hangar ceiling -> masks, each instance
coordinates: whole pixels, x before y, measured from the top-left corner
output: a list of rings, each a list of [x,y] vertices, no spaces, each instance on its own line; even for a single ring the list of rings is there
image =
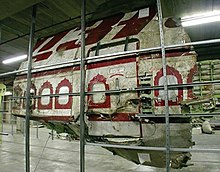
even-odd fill
[[[80,22],[81,0],[22,0],[11,1],[5,0],[1,0],[0,13],[0,73],[16,70],[20,64],[16,63],[5,65],[1,64],[3,60],[21,54],[27,54],[29,31],[31,19],[31,10],[33,5],[37,3],[37,11],[35,41],[39,38],[57,33],[64,30],[72,28]],[[88,20],[95,20],[102,18],[121,12],[129,11],[143,7],[149,4],[155,4],[157,0],[87,0],[86,12]],[[190,0],[162,0],[163,17],[173,17],[178,18],[198,12],[203,12],[207,11],[220,10],[220,0],[198,0],[194,1]],[[204,40],[220,38],[220,33],[215,31],[220,29],[220,23],[213,23],[210,25],[205,25],[204,27],[196,26],[186,29],[193,41]],[[219,53],[219,47],[215,46],[213,51],[207,51],[207,49],[198,49],[203,55],[209,53],[214,52],[216,53],[212,57]],[[2,81],[6,84],[10,84],[14,76],[10,76],[11,80],[7,75],[7,78],[1,77],[0,82]]]

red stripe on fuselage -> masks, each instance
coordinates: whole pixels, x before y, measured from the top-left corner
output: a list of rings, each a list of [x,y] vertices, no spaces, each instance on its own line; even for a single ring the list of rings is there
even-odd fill
[[[74,116],[67,115],[63,116],[59,116],[49,115],[44,116],[38,115],[40,116],[31,115],[30,118],[31,120],[40,121],[46,122],[51,121],[57,121],[70,122],[74,120]],[[25,115],[21,114],[14,114],[14,116],[19,117],[25,118]]]
[[[128,63],[132,62],[136,62],[136,57],[132,56],[134,57],[128,57],[121,59],[116,59],[109,61],[104,61],[92,63],[87,65],[87,69],[93,69],[103,67],[115,65]]]
[[[128,63],[132,62],[136,62],[136,57],[128,57],[124,59],[116,59],[109,61],[104,61],[93,63],[87,65],[87,69],[92,69],[104,67],[109,66],[115,65]],[[35,73],[32,74],[32,78],[43,77],[41,76],[55,75],[59,73],[67,73],[67,72],[80,70],[79,66],[74,66],[76,67],[70,67],[59,69],[52,70],[39,72]],[[24,74],[17,77],[16,76],[16,80],[26,79],[26,74]]]
[[[114,121],[112,122],[116,121],[120,121],[124,122],[129,121],[134,121],[133,118],[134,120],[134,116],[138,113],[118,113],[111,115],[107,115],[93,114],[89,114],[88,116],[88,120],[91,121]]]

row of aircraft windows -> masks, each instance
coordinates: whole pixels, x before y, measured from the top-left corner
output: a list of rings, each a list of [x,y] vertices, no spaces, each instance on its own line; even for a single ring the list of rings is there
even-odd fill
[[[38,91],[38,95],[41,95],[42,97],[35,99],[32,100],[32,109],[38,108],[39,109],[52,109],[54,103],[54,108],[57,109],[70,109],[72,104],[72,100],[73,100],[72,96],[66,95],[62,95],[52,98],[54,97],[52,97],[46,95],[57,94],[61,94],[72,93],[72,85],[68,79],[63,79],[58,85],[54,91],[52,84],[48,81],[45,82]],[[90,107],[94,107],[99,108],[106,107],[106,104],[109,108],[109,99],[110,97],[105,95],[104,93],[98,93],[100,94],[89,95],[88,98],[88,102]],[[94,82],[94,78],[89,84],[89,88],[88,91],[99,91],[109,89],[107,84],[106,83],[102,83],[99,79]],[[15,90],[15,96],[25,96],[26,92],[22,92],[22,89],[18,86]],[[32,84],[31,89],[31,93],[36,96],[37,90],[34,84]],[[25,101],[20,100],[19,104],[23,104],[22,105],[24,109],[26,105]],[[37,107],[36,105],[37,102]]]

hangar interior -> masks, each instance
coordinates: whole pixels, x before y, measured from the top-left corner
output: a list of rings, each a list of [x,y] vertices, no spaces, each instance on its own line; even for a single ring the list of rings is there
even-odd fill
[[[1,162],[0,171],[8,172],[15,171],[57,172],[68,171],[110,172],[147,171],[157,172],[164,171],[182,171],[190,172],[205,171],[209,172],[220,171],[220,76],[220,27],[220,2],[216,0],[138,0],[134,1],[120,0],[67,0],[63,1],[55,0],[25,0],[9,1],[3,0],[0,7],[0,103],[1,107],[0,157]],[[6,62],[15,57],[24,57],[14,62]]]

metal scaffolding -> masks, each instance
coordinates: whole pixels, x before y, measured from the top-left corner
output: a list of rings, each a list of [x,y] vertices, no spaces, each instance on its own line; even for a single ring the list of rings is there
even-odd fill
[[[86,21],[85,17],[86,11],[86,0],[82,0],[81,3],[81,52],[80,71],[80,172],[85,172],[85,59],[85,48],[86,44],[85,39],[85,33]]]
[[[160,36],[160,47],[156,47],[138,50],[96,56],[94,57],[86,57],[85,47],[86,45],[85,39],[86,19],[86,0],[81,0],[81,59],[72,60],[67,62],[61,62],[56,64],[37,66],[39,67],[32,67],[32,62],[33,44],[35,29],[36,10],[36,6],[33,6],[32,19],[30,33],[28,53],[28,68],[26,69],[9,72],[0,75],[0,77],[3,76],[19,73],[20,74],[27,74],[27,89],[25,97],[12,97],[12,99],[25,99],[26,103],[25,133],[25,148],[26,168],[26,172],[30,172],[30,121],[31,107],[30,103],[32,98],[36,99],[45,96],[56,97],[62,95],[76,96],[80,97],[80,172],[85,172],[85,146],[88,145],[105,147],[116,148],[122,148],[144,150],[149,150],[162,151],[166,152],[166,171],[169,172],[170,170],[170,152],[178,152],[180,151],[185,152],[189,151],[200,152],[205,152],[220,153],[220,149],[197,149],[175,148],[170,147],[170,117],[181,117],[181,114],[169,114],[168,97],[168,89],[184,88],[191,87],[196,85],[198,86],[212,84],[220,84],[220,81],[216,81],[201,82],[189,84],[184,84],[168,85],[166,67],[166,59],[165,54],[166,50],[168,50],[187,46],[202,45],[220,43],[220,39],[211,40],[194,42],[181,44],[177,45],[171,45],[165,46],[164,41],[163,23],[163,19],[161,7],[161,1],[157,0],[157,6],[159,22]],[[85,133],[85,110],[86,112],[85,99],[87,95],[98,93],[106,93],[110,94],[126,92],[134,92],[140,91],[144,90],[164,90],[165,94],[165,113],[155,117],[165,117],[166,135],[166,145],[163,147],[154,147],[134,146],[130,146],[92,143],[86,142]],[[121,89],[101,91],[91,91],[89,92],[85,91],[85,75],[86,77],[85,63],[89,63],[104,60],[110,60],[118,58],[123,58],[129,55],[139,55],[148,52],[156,52],[160,51],[162,55],[163,76],[165,76],[165,81],[163,86],[151,86],[149,87]],[[31,73],[38,71],[45,71],[49,67],[53,69],[64,67],[73,66],[75,65],[80,65],[80,92],[71,93],[55,94],[32,96],[30,92],[31,86]],[[208,115],[200,113],[202,114],[183,114],[186,116],[206,116]],[[214,113],[213,115],[219,116],[219,113]],[[144,117],[148,117],[146,114]]]
[[[25,125],[25,145],[26,163],[26,172],[30,172],[30,124],[31,106],[31,91],[30,93],[31,85],[31,77],[32,59],[33,52],[34,38],[35,27],[36,17],[36,13],[37,7],[38,6],[34,5],[32,11],[32,17],[30,31],[29,43],[28,52],[28,61],[27,78],[26,95],[26,108]]]
[[[162,65],[164,80],[164,89],[165,97],[164,95],[165,105],[165,115],[166,133],[166,171],[169,172],[170,170],[170,130],[169,113],[168,96],[168,87],[167,74],[167,70],[166,68],[167,64],[165,54],[165,44],[164,37],[163,26],[163,22],[161,6],[161,1],[159,0],[157,0],[157,6],[159,22],[160,40],[161,47],[162,59]]]

